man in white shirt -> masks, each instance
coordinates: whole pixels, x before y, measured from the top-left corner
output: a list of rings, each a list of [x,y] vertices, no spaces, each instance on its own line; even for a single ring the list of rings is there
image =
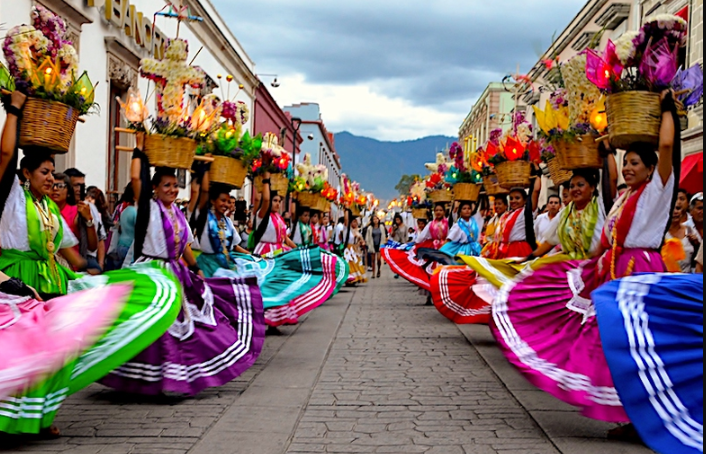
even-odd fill
[[[544,242],[544,238],[547,231],[552,222],[558,215],[562,207],[562,199],[557,195],[553,195],[548,198],[547,212],[537,217],[535,221],[535,236],[538,243]]]

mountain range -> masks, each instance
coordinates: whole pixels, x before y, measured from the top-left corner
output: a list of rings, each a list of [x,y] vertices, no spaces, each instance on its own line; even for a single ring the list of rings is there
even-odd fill
[[[404,174],[426,174],[425,163],[434,162],[437,153],[448,148],[458,138],[443,136],[430,136],[411,141],[389,142],[354,135],[348,132],[335,133],[335,147],[340,156],[343,170],[352,180],[359,182],[364,190],[373,193],[381,200],[390,200],[399,196],[394,189]]]

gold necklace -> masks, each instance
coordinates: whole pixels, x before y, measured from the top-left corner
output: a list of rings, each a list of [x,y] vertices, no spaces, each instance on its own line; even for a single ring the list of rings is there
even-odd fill
[[[53,239],[53,231],[55,226],[53,214],[51,213],[45,199],[40,202],[33,197],[33,203],[37,210],[40,216],[40,220],[42,224],[42,229],[45,233],[46,237],[46,243],[47,251],[52,255],[55,253],[56,249]]]

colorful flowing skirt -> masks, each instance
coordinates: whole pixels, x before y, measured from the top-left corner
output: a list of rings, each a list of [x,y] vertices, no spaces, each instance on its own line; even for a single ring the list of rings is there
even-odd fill
[[[433,248],[433,242],[427,243],[418,245],[411,249],[406,250],[391,248],[384,248],[381,250],[383,258],[394,273],[402,277],[411,283],[416,285],[422,289],[427,291],[431,291],[431,286],[430,281],[435,269],[439,266],[437,262],[418,258],[418,251],[423,248]]]
[[[616,389],[604,354],[594,305],[590,294],[604,283],[604,273],[600,268],[601,258],[588,261],[568,261],[547,265],[536,270],[528,269],[519,278],[503,287],[493,306],[493,332],[506,357],[534,385],[569,404],[579,407],[584,415],[593,419],[617,423],[629,421]],[[620,276],[631,270],[637,272],[663,272],[665,267],[658,253],[644,250],[625,250],[616,262],[616,271]]]
[[[679,275],[645,274],[622,279],[599,288],[593,294],[604,352],[621,400],[641,437],[650,448],[661,454],[697,454],[703,451],[703,275]]]
[[[204,280],[187,270],[180,263],[171,263],[170,268],[178,275],[185,292],[182,301],[182,309],[176,322],[152,345],[114,371],[100,382],[105,385],[124,392],[152,395],[171,393],[192,396],[208,388],[221,386],[235,379],[251,367],[260,355],[264,344],[265,326],[261,293],[254,278],[246,279],[213,278]]]
[[[361,283],[365,283],[368,281],[366,273],[367,272],[363,263],[362,257],[357,251],[354,245],[348,245],[344,252],[344,258],[347,262],[350,270],[347,282],[348,285],[352,285]]]
[[[430,285],[432,301],[441,314],[456,324],[488,324],[491,317],[491,306],[474,292],[473,287],[478,284],[477,274],[466,266],[446,266],[438,269],[431,279]]]
[[[162,267],[146,264],[134,268],[111,272],[105,275],[86,278],[70,282],[70,291],[77,292],[93,288],[99,288],[114,284],[127,284],[133,287],[119,313],[103,336],[74,360],[67,363],[60,371],[17,395],[0,400],[0,432],[11,434],[35,434],[51,426],[59,409],[66,398],[105,376],[156,341],[174,322],[179,312],[182,295],[181,287],[173,275]],[[83,293],[79,293],[76,298],[82,298]]]
[[[214,274],[220,277],[257,277],[263,298],[266,324],[273,327],[297,324],[300,312],[306,307],[317,307],[331,297],[335,288],[335,267],[332,274],[328,264],[325,270],[322,258],[324,254],[317,246],[300,248],[280,254],[270,260],[241,254],[232,254],[235,269],[227,270],[221,269]]]
[[[60,371],[66,364],[75,359],[104,335],[122,310],[131,289],[131,284],[108,286],[57,298],[44,303],[31,298],[0,293],[0,344],[3,348],[0,352],[0,396],[5,396],[28,389],[37,384],[44,378]]]

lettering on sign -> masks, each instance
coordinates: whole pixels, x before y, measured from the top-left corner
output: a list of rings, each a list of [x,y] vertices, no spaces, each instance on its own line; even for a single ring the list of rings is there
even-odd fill
[[[156,59],[162,59],[164,55],[166,36],[158,27],[154,26],[148,16],[145,16],[143,12],[138,11],[134,5],[131,5],[129,0],[86,0],[87,6],[96,8],[101,10],[105,20],[116,27],[122,30],[126,36],[132,38],[137,45],[148,50]]]

